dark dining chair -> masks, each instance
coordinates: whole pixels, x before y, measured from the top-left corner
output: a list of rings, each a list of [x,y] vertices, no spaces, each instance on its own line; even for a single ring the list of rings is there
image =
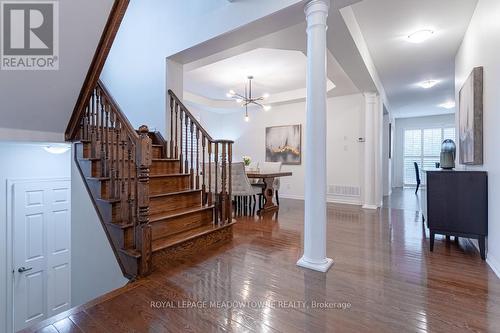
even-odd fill
[[[421,183],[419,168],[419,167],[417,163],[418,162],[414,162],[414,165],[416,177],[417,186],[415,192],[415,194],[417,194],[419,187]]]

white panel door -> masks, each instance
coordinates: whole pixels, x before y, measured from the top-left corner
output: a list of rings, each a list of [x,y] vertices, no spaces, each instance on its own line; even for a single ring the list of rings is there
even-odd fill
[[[14,329],[17,331],[70,308],[70,230],[70,181],[42,181],[18,183],[14,184],[13,191],[13,299]]]

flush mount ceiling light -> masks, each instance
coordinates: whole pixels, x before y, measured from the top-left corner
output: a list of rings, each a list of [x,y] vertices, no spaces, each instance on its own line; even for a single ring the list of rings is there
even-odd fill
[[[245,86],[245,91],[244,95],[237,93],[232,89],[226,94],[227,97],[235,100],[241,107],[245,107],[245,121],[249,122],[248,110],[248,106],[252,104],[261,107],[265,111],[269,111],[271,108],[271,106],[262,104],[261,102],[269,98],[269,94],[267,93],[263,94],[261,97],[255,98],[252,95],[252,80],[255,78],[252,76],[247,76],[248,82]]]
[[[70,148],[69,146],[52,146],[48,145],[50,146],[44,146],[43,149],[47,152],[53,154],[62,154],[67,152]]]
[[[407,36],[407,40],[412,43],[416,43],[416,44],[424,42],[430,38],[434,35],[434,31],[429,29],[423,29],[425,30],[420,30],[413,33]]]
[[[419,86],[425,89],[429,89],[433,87],[440,82],[437,80],[428,80],[426,81],[425,81],[418,83]]]
[[[439,105],[439,107],[447,109],[450,109],[455,108],[456,105],[454,101],[449,101]]]

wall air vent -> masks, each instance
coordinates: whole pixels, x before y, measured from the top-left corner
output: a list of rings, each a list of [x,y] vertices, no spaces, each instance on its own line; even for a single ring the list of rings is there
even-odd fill
[[[357,197],[360,196],[360,187],[356,186],[336,185],[329,185],[328,188],[328,194],[336,195],[341,196]]]

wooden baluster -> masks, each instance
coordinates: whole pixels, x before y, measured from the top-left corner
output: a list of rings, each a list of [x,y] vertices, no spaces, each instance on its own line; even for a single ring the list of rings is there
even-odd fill
[[[174,152],[175,156],[172,158],[178,158],[178,153],[179,155],[178,148],[178,116],[179,106],[176,102],[175,109],[175,143]]]
[[[212,190],[212,174],[211,170],[212,166],[211,162],[212,158],[211,156],[212,152],[212,142],[208,141],[208,151],[207,149],[208,155],[208,185],[207,202],[208,206],[213,204]]]
[[[114,136],[116,118],[115,120],[116,115],[112,112],[110,114],[110,125],[109,134],[110,138],[109,142],[110,148],[110,154],[109,158],[110,164],[110,172],[108,176],[109,178],[110,187],[109,192],[111,198],[114,199],[115,197],[115,173],[116,169],[115,162],[116,162],[115,155],[115,147],[114,142],[115,134]]]
[[[205,180],[207,176],[206,171],[205,159],[205,155],[206,139],[204,134],[202,137],[202,189],[201,187],[202,191],[203,204],[206,204],[207,202],[207,197]]]
[[[104,162],[104,175],[106,178],[109,174],[109,169],[108,171],[109,165],[108,161],[109,157],[109,107],[107,104],[107,100],[105,96],[103,96],[104,98],[105,117],[104,132],[104,157],[105,155]]]
[[[214,218],[215,224],[219,222],[220,199],[220,198],[218,190],[218,151],[219,151],[217,142],[214,142],[214,149],[215,147],[214,156],[214,169],[215,167],[214,174],[214,186],[215,206],[215,220]]]
[[[126,182],[130,182],[130,179],[125,178],[125,172],[126,168],[125,161],[129,162],[126,159],[126,129],[122,127],[120,130],[121,154],[121,164],[119,178],[120,176],[120,196],[121,206],[120,204],[122,215],[122,223],[128,220],[128,205],[127,201],[128,197],[127,192],[127,187],[125,186]]]
[[[101,119],[100,118],[100,111],[99,107],[100,102],[97,88],[95,89],[94,89],[93,93],[95,97],[95,102],[96,122],[96,141],[99,142],[100,138],[100,131],[99,133]],[[97,153],[97,146],[96,148],[96,155]]]
[[[188,173],[189,172],[188,155],[188,134],[189,118],[187,112],[185,112],[185,146],[184,165],[184,173]]]
[[[193,160],[194,162],[193,154],[194,150],[193,143],[194,145],[193,137],[194,125],[192,121],[190,123],[190,133],[191,137],[190,140],[191,144],[190,159],[190,177],[191,189],[194,189],[195,182],[194,175]]]
[[[121,188],[120,179],[120,165],[121,167],[120,158],[120,131],[121,125],[120,121],[116,118],[115,125],[115,153],[116,157],[115,164],[115,198],[119,199],[120,197]]]
[[[96,157],[96,148],[97,144],[96,131],[96,122],[95,111],[96,113],[95,104],[95,97],[94,93],[92,93],[90,101],[91,122],[91,157],[94,158]]]
[[[226,143],[222,141],[221,147],[222,145],[221,160],[221,221],[223,224],[226,222],[227,216],[226,217],[227,211],[226,207],[227,201],[227,194],[226,190],[227,182],[227,173],[226,154],[227,152],[226,147]]]
[[[134,220],[134,208],[132,202],[133,198],[132,197],[133,190],[132,185],[136,181],[132,182],[132,168],[135,164],[132,163],[132,152],[136,150],[132,145],[131,139],[127,136],[127,157],[128,161],[127,166],[127,194],[128,216],[128,223],[132,223]],[[134,244],[136,244],[135,237],[136,236],[135,223],[134,225]],[[135,176],[134,179],[135,181]]]
[[[228,200],[227,205],[228,213],[227,211],[228,222],[232,222],[232,211],[233,207],[232,202],[232,142],[228,143],[228,179],[229,177],[228,184]]]
[[[137,190],[138,213],[137,220],[139,225],[137,238],[138,242],[138,249],[141,253],[140,270],[140,275],[144,276],[150,272],[152,264],[152,244],[151,227],[149,223],[149,186],[150,168],[152,161],[152,142],[148,135],[149,130],[147,126],[143,125],[139,129],[140,138],[136,154],[137,158],[136,163],[138,175]]]
[[[198,189],[200,188],[200,181],[199,162],[199,138],[200,132],[198,128],[196,128],[196,179],[195,188]]]
[[[84,123],[84,140],[89,140],[89,110],[88,105],[85,110]]]
[[[174,148],[174,144],[173,140],[174,136],[174,100],[171,94],[170,96],[170,142],[169,149],[170,151],[169,156],[170,158],[174,158],[174,154],[173,152]]]
[[[181,108],[180,110],[180,126],[179,130],[180,138],[179,142],[180,148],[179,160],[180,164],[180,173],[183,173],[183,163],[184,165],[183,156],[183,138],[182,140],[183,134],[183,113],[182,115],[183,110]]]
[[[106,158],[104,145],[105,139],[105,121],[106,123],[105,116],[105,100],[102,95],[102,91],[99,89],[101,116],[100,142],[101,146],[100,153],[100,163],[101,177],[105,177],[105,158]]]

